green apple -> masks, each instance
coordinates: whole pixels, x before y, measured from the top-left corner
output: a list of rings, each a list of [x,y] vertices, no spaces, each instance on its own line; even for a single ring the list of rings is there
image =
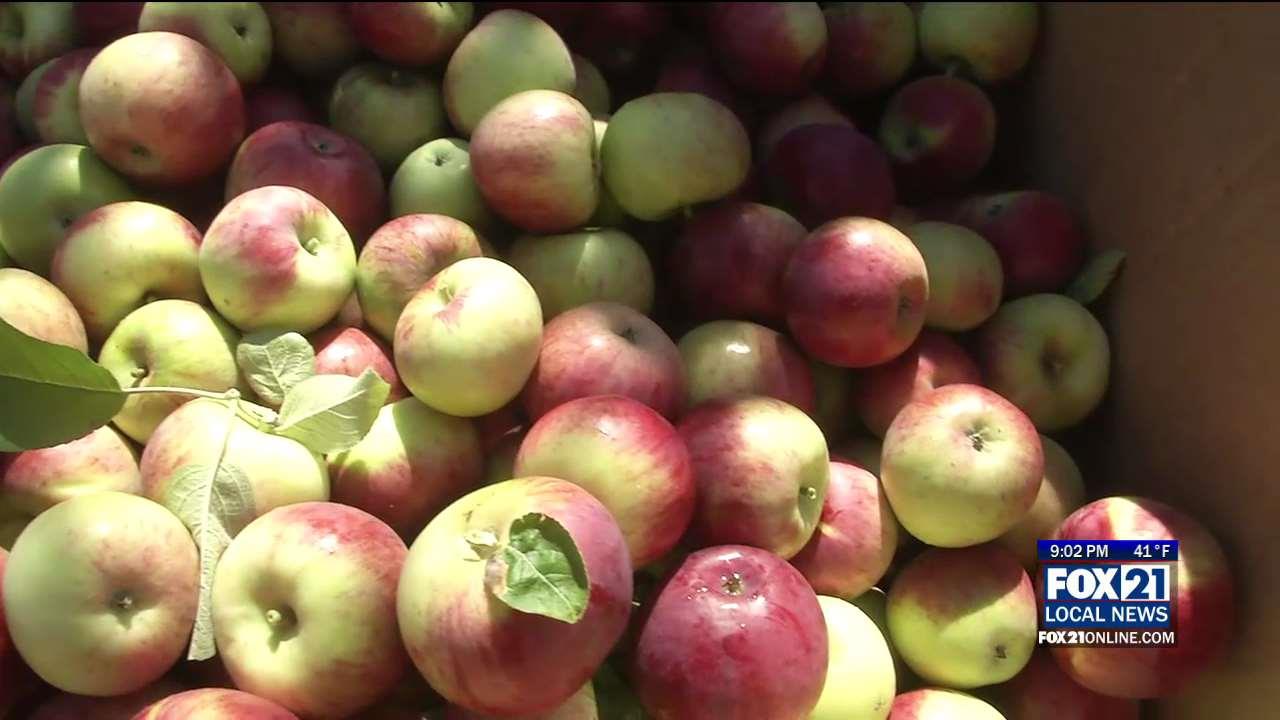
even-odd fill
[[[88,139],[79,117],[79,84],[84,71],[97,52],[97,48],[86,48],[67,53],[42,65],[30,74],[19,89],[18,101],[19,123],[41,143],[65,143],[88,144]]]
[[[910,226],[905,233],[916,246],[924,260],[929,281],[929,294],[926,304],[925,324],[932,328],[955,332],[971,330],[983,323],[996,312],[1003,294],[1003,273],[999,257],[992,245],[975,232],[962,226],[939,222],[922,222]]]
[[[160,298],[174,298],[202,302],[206,299],[197,264],[202,235],[192,224],[180,215],[162,206],[138,201],[128,201],[104,206],[85,215],[69,229],[52,262],[51,278],[66,294],[79,311],[89,337],[98,342],[104,340],[122,319],[145,303]]]
[[[18,268],[0,268],[0,318],[21,332],[44,341],[68,346],[84,352],[88,352],[88,342],[85,327],[73,304],[54,284],[35,274]]]
[[[582,103],[593,116],[608,114],[611,108],[611,101],[610,90],[606,80],[597,66],[588,59],[576,53],[571,53],[575,71],[575,84],[572,95]]]
[[[239,386],[241,381],[235,358],[235,349],[240,337],[233,328],[209,309],[188,300],[166,299],[144,305],[124,318],[105,341],[99,354],[99,363],[113,375],[121,387],[180,387],[218,392]],[[136,441],[145,443],[159,424],[190,397],[169,393],[140,393],[129,397],[113,421],[120,430]]]
[[[290,68],[302,75],[312,77],[330,75],[347,67],[360,56],[361,47],[348,21],[348,4],[332,2],[268,2],[263,5],[270,21],[274,53]]]
[[[902,691],[920,685],[919,680],[905,663],[890,639],[887,612],[887,594],[878,587],[875,587],[848,601],[864,612],[876,625],[886,642],[894,665],[897,690]]]
[[[397,322],[393,346],[397,369],[410,392],[429,406],[454,416],[473,417],[495,411],[515,398],[528,380],[539,355],[543,321],[539,300],[532,286],[511,266],[492,258],[474,257],[460,260],[437,273],[406,305]]]
[[[751,162],[750,140],[741,123],[732,111],[709,97],[696,93],[657,93],[636,98],[625,104],[611,117],[601,151],[604,182],[628,215],[647,221],[660,220],[694,204],[717,200],[733,192],[746,180]]]
[[[578,232],[548,236],[522,236],[512,245],[506,258],[533,286],[541,302],[544,319],[549,320],[569,309],[597,301],[609,301],[629,306],[644,314],[651,312],[654,299],[654,272],[645,249],[628,233],[615,229],[589,228]]]
[[[0,205],[6,209],[0,215],[0,244],[17,265],[47,276],[56,247],[63,239],[67,229],[80,217],[97,208],[110,203],[133,199],[133,192],[125,181],[84,145],[56,144],[35,149],[18,158],[0,177]]]
[[[1034,502],[1031,507],[1018,523],[996,540],[1018,558],[1029,571],[1035,571],[1037,564],[1037,541],[1041,539],[1051,539],[1058,526],[1072,513],[1086,503],[1086,490],[1080,470],[1068,452],[1057,442],[1047,436],[1040,435],[1044,456],[1044,476]]]
[[[76,47],[76,30],[73,12],[74,2],[10,2],[0,4],[0,69],[11,78],[22,78],[38,65]]]
[[[336,130],[356,140],[365,146],[386,173],[394,172],[410,153],[427,142],[447,135],[446,118],[437,82],[426,75],[414,71],[371,62],[364,62],[351,67],[334,84],[328,107],[330,125]]]
[[[891,717],[895,720],[1006,720],[1005,716],[988,703],[971,695],[953,690],[938,688],[924,688],[900,695],[894,700]]]
[[[889,715],[896,689],[894,663],[887,643],[880,629],[867,614],[853,604],[839,598],[819,595],[818,600],[826,623],[829,647],[826,680],[819,701],[809,716],[810,720],[885,720]]]
[[[440,214],[457,219],[483,234],[492,230],[496,223],[493,213],[487,206],[471,172],[470,150],[467,141],[456,138],[438,138],[427,143],[408,155],[396,171],[390,183],[389,193],[392,218],[412,214]]]
[[[53,58],[42,63],[25,76],[18,85],[14,95],[14,119],[23,136],[29,140],[35,141],[39,139],[39,134],[35,127],[34,121],[35,109],[35,96],[41,80],[46,72],[55,65],[57,58]],[[88,144],[86,140],[78,144]]]
[[[187,35],[213,50],[227,65],[242,85],[250,85],[261,80],[269,67],[272,55],[272,31],[270,22],[262,4],[254,2],[146,2],[138,21],[138,32],[165,31]]]
[[[786,336],[770,328],[752,322],[736,320],[715,320],[695,327],[683,336],[678,344],[685,373],[687,394],[685,406],[691,409],[709,400],[749,395],[761,395],[780,399],[808,413],[813,413],[815,404],[814,385],[809,363]]]
[[[452,126],[468,138],[484,116],[503,99],[525,90],[544,89],[572,93],[576,83],[574,63],[567,46],[553,28],[535,15],[520,10],[502,9],[489,14],[465,36],[449,60],[443,80],[445,106]]]
[[[179,660],[187,645],[195,617],[199,578],[197,549],[188,530],[177,517],[153,501],[131,494],[107,491],[78,496],[53,507],[32,521],[15,543],[6,565],[3,592],[4,612],[14,644],[28,665],[47,682],[64,691],[84,695],[111,696],[136,691],[159,679]]]
[[[596,210],[588,222],[588,226],[595,227],[619,227],[627,223],[629,218],[606,185],[601,182],[599,190],[599,198]],[[608,125],[607,118],[596,116],[594,122],[598,157]]]
[[[1038,34],[1039,12],[1036,2],[928,2],[922,4],[918,16],[920,49],[925,59],[936,67],[956,70],[986,84],[1001,83],[1020,73],[1030,58]]]

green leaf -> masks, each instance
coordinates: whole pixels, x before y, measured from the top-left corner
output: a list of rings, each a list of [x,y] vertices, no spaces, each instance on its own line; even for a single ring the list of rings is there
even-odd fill
[[[315,352],[311,345],[301,334],[294,332],[278,333],[274,331],[264,331],[247,336],[241,340],[236,349],[237,364],[254,392],[268,405],[279,408],[290,390],[299,383],[315,374]]]
[[[1100,298],[1120,272],[1127,256],[1123,250],[1111,248],[1094,255],[1064,293],[1084,305],[1088,305]]]
[[[389,394],[390,386],[373,370],[367,368],[358,379],[343,375],[316,375],[301,382],[287,394],[281,407],[274,433],[296,440],[316,453],[324,455],[345,450],[355,445],[367,434]]]
[[[0,404],[0,452],[10,452],[55,446],[79,438],[108,423],[120,410],[126,399],[114,377],[82,352],[70,347],[49,343],[27,335],[0,318]]]
[[[542,513],[530,513],[512,522],[506,545],[489,559],[490,568],[500,571],[487,573],[490,593],[510,607],[521,612],[541,615],[572,624],[578,622],[584,615],[588,604],[589,584],[583,560],[570,534],[560,523]],[[494,568],[494,563],[499,563],[505,567]]]

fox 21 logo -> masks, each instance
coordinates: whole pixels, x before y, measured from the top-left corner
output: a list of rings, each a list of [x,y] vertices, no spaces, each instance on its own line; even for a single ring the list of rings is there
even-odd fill
[[[1040,579],[1040,644],[1067,646],[1151,647],[1176,645],[1176,595],[1178,545],[1175,541],[1039,541]]]

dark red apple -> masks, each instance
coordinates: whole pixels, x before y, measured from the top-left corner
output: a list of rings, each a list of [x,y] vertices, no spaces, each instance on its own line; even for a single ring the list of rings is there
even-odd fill
[[[679,45],[667,54],[659,72],[654,92],[695,92],[711,98],[732,110],[747,125],[749,116],[740,97],[724,77],[712,56],[698,43],[686,42]]]
[[[14,89],[10,83],[0,77],[0,158],[8,158],[17,148],[21,142],[16,122],[14,102]]]
[[[407,392],[400,380],[393,363],[391,349],[380,339],[358,327],[332,327],[321,331],[310,339],[316,353],[315,369],[317,374],[338,374],[358,377],[367,369],[372,369],[392,387],[386,402],[390,403],[408,396]]]
[[[609,77],[633,75],[645,71],[662,48],[662,40],[668,32],[671,22],[670,11],[665,3],[639,2],[599,2],[590,4],[583,21],[569,37],[569,43],[572,48],[593,62]]]
[[[977,363],[962,346],[948,335],[937,331],[926,330],[921,332],[914,344],[892,361],[865,370],[857,375],[853,400],[854,407],[865,427],[878,437],[882,438],[899,411],[909,403],[922,397],[938,387],[956,383],[981,384],[981,374]]]
[[[101,46],[126,35],[137,32],[139,19],[144,3],[140,2],[75,2],[74,7],[74,16],[78,40],[83,45]]]
[[[804,94],[822,68],[827,52],[827,26],[820,7],[817,2],[766,2],[736,3],[714,3],[707,13],[707,35],[729,77],[738,87],[758,95],[787,97]]]
[[[932,76],[916,80],[902,87],[890,100],[881,123],[879,137],[893,167],[898,188],[906,195],[921,197],[959,190],[979,175],[991,157],[996,135],[996,112],[986,94],[974,84],[959,78],[947,76]]]
[[[973,229],[994,247],[1001,260],[1006,298],[1036,293],[1059,291],[1074,278],[1084,262],[1086,239],[1073,210],[1059,197],[1043,191],[1018,191],[976,197],[963,204],[956,212],[955,222]]]
[[[1016,677],[992,690],[998,705],[1008,720],[1140,720],[1139,704],[1133,700],[1109,697],[1094,692],[1077,684],[1060,669],[1048,650],[1037,652]]]
[[[884,152],[874,141],[851,126],[836,124],[814,124],[794,129],[779,140],[766,160],[767,175],[771,194],[777,203],[810,228],[837,218],[854,216],[888,219],[893,211],[896,195],[891,166]]]
[[[276,122],[291,121],[310,123],[316,120],[316,115],[297,91],[289,87],[261,85],[245,89],[246,125],[247,132],[252,133],[260,128]]]

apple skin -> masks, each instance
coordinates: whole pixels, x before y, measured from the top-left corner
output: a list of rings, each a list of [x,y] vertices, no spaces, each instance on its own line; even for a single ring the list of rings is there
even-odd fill
[[[533,424],[521,444],[513,465],[514,477],[549,476],[573,482],[592,493],[615,517],[627,542],[632,567],[642,567],[666,555],[682,537],[693,516],[696,490],[689,453],[676,429],[656,411],[628,397],[604,395],[576,399],[559,406]]]
[[[64,54],[46,64],[31,92],[30,122],[39,141],[45,143],[63,143],[88,144],[88,139],[79,118],[78,87],[85,70],[97,52],[98,48],[85,48]]]
[[[1065,448],[1048,436],[1041,435],[1040,439],[1044,456],[1044,476],[1033,505],[1016,525],[995,540],[1016,556],[1029,572],[1035,572],[1038,562],[1037,540],[1051,538],[1066,517],[1085,504],[1087,494],[1080,470]]]
[[[469,137],[486,114],[504,99],[523,91],[541,89],[571,94],[576,83],[576,75],[569,48],[551,26],[536,16],[520,10],[504,9],[489,13],[464,37],[450,58],[443,77],[443,93],[446,110],[453,127],[464,137]]]
[[[1037,432],[1027,417],[1013,404],[988,389],[972,384],[947,384],[908,403],[895,417],[884,438],[880,475],[886,493],[901,524],[914,537],[937,547],[965,547],[995,539],[1013,527],[1033,505],[1044,474],[1044,457]]]
[[[890,225],[872,218],[852,217],[833,221],[816,228],[793,252],[782,278],[788,325],[795,341],[809,356],[832,365],[856,368],[875,366],[896,358],[914,342],[923,325],[929,292],[928,276],[923,258],[909,239]],[[789,135],[793,137],[812,128],[802,128]]]
[[[348,3],[330,2],[306,2],[300,3],[270,2],[262,3],[270,21],[274,54],[294,71],[305,76],[325,76],[335,73],[348,66],[359,56],[361,48],[348,21]]]
[[[838,597],[819,595],[817,599],[823,613],[829,641],[827,682],[809,720],[886,720],[895,697],[896,681],[894,662],[887,641],[877,624],[860,608]]]
[[[632,600],[632,571],[624,538],[608,509],[578,485],[552,478],[533,477],[510,480],[473,491],[438,514],[411,546],[399,586],[398,611],[402,638],[418,670],[445,699],[474,712],[507,715],[547,712],[566,701],[588,681],[625,631]],[[487,562],[476,562],[477,554],[462,538],[477,533],[492,533],[503,543],[513,521],[534,513],[549,516],[565,529],[580,553],[590,586],[585,614],[574,625],[536,614],[518,612],[495,600],[487,586],[486,575],[499,579],[506,571],[496,554]]]
[[[899,543],[900,528],[877,478],[871,472],[846,463],[831,461],[830,476],[818,526],[810,540],[790,561],[806,578],[818,594],[845,598],[854,598],[870,590],[887,572]]]
[[[890,216],[895,202],[896,192],[889,160],[881,148],[870,138],[849,125],[825,123],[802,126],[794,129],[779,140],[765,159],[769,189],[779,206],[790,211],[797,219],[812,228],[837,218],[864,217],[884,220]]]
[[[1003,682],[1013,677],[1028,663],[1037,642],[1037,599],[1030,579],[1015,557],[999,546],[987,544],[955,549],[930,548],[915,558],[898,574],[888,592],[887,617],[893,643],[907,664],[925,681],[963,690]]]
[[[15,543],[5,568],[4,609],[14,644],[30,667],[53,687],[76,694],[108,696],[134,692],[156,680],[171,668],[185,651],[195,617],[198,582],[198,552],[187,528],[162,506],[135,495],[106,491],[79,496],[54,506],[33,520]]]
[[[521,715],[513,720],[598,720],[599,713],[593,684],[589,682],[565,702],[550,711],[533,715]],[[502,720],[491,715],[475,713],[454,705],[444,708],[441,720]],[[416,713],[413,717],[408,717],[403,720],[420,720]]]
[[[987,384],[1025,412],[1041,431],[1062,430],[1076,425],[1088,417],[1101,402],[1108,386],[1110,370],[1110,346],[1106,331],[1090,311],[1076,301],[1064,295],[1036,294],[1005,303],[980,330],[977,342],[977,354]]]
[[[201,688],[173,694],[148,706],[128,720],[298,720],[298,716],[273,702],[245,692],[223,688]]]
[[[422,286],[438,273],[459,260],[482,256],[477,234],[462,221],[442,215],[430,214],[410,214],[395,219],[380,227],[370,238],[360,252],[356,275],[356,288],[365,321],[386,340],[394,340],[396,324],[406,306]]]
[[[484,466],[484,457],[476,428],[470,420],[449,416],[431,409],[414,398],[407,398],[383,407],[371,429],[357,445],[329,459],[333,501],[358,508],[372,514],[405,537],[415,537],[440,510],[480,484]]]
[[[496,259],[472,256],[458,261],[438,272],[409,301],[397,321],[393,345],[395,364],[407,388],[420,400],[439,411],[462,417],[473,417],[492,412],[514,399],[525,385],[537,361],[543,334],[541,309],[535,291],[514,268]]]
[[[640,625],[632,666],[633,686],[646,710],[657,718],[715,717],[719,720],[748,720],[758,718],[802,720],[813,710],[821,695],[828,665],[828,631],[819,601],[801,574],[774,554],[754,547],[727,545],[702,549],[683,559],[657,591]]]
[[[98,53],[85,71],[79,86],[79,115],[92,147],[106,162],[130,178],[149,185],[176,185],[203,179],[223,168],[245,135],[244,99],[235,76],[215,53],[189,37],[168,32],[143,32],[118,39]],[[175,123],[175,111],[182,119]]]
[[[385,174],[394,172],[411,152],[425,143],[447,135],[447,125],[439,87],[435,80],[423,73],[373,62],[364,62],[350,67],[334,84],[328,103],[329,123],[332,129],[358,141],[371,153]]]
[[[438,138],[423,145],[408,155],[396,171],[390,183],[390,197],[391,215],[396,218],[410,214],[438,214],[457,219],[480,233],[491,231],[497,223],[494,213],[488,208],[471,172],[470,147],[467,141],[456,138]]]
[[[1062,672],[1048,650],[1036,652],[1026,667],[1015,678],[992,690],[998,704],[1008,720],[1140,720],[1140,705],[1134,700],[1109,697],[1095,693],[1077,684]]]
[[[0,43],[0,69],[11,78],[22,78],[37,66],[74,48],[76,40],[75,24],[73,14],[73,2],[13,2],[0,5],[0,21],[7,29]]]
[[[866,470],[879,477],[881,472],[882,443],[880,439],[867,436],[858,436],[849,439],[840,445],[833,455],[839,455],[844,462]],[[900,537],[907,537],[904,532]]]
[[[544,319],[549,320],[570,309],[594,302],[614,302],[631,307],[646,315],[652,310],[654,298],[654,272],[647,252],[631,235],[621,230],[602,228],[588,228],[575,233],[547,236],[521,236],[508,250],[507,259],[533,286],[541,302]]]
[[[725,78],[716,61],[702,44],[689,41],[679,44],[666,54],[654,87],[654,93],[697,93],[714,100],[732,111],[744,125],[750,125],[752,118],[741,98]]]
[[[908,4],[901,2],[842,2],[828,4],[823,8],[829,36],[827,59],[823,71],[823,81],[839,96],[849,99],[863,99],[893,87],[906,75],[915,59],[917,47],[916,19]]]
[[[225,63],[242,85],[251,85],[260,81],[267,71],[272,57],[272,31],[268,17],[262,4],[253,2],[184,3],[178,2],[148,2],[144,6],[138,21],[138,32],[165,31],[188,36],[214,51]]]
[[[84,323],[70,300],[52,283],[36,274],[17,268],[0,268],[0,318],[21,332],[46,342],[67,346],[88,353],[88,342]]]
[[[686,308],[699,319],[727,318],[748,320],[780,326],[785,317],[782,295],[782,275],[792,251],[802,242],[806,234],[805,227],[784,211],[760,203],[729,201],[698,210],[684,223],[678,240],[670,256],[669,267]]]
[[[592,4],[590,12],[584,15],[582,21],[566,36],[572,49],[582,53],[611,77],[617,78],[634,86],[644,85],[652,80],[652,74],[662,51],[674,31],[670,4],[637,2],[599,2]]]
[[[233,324],[247,332],[271,328],[309,333],[323,326],[335,316],[355,288],[356,255],[352,239],[337,216],[319,200],[303,190],[285,186],[263,186],[231,198],[207,230],[199,254],[200,275],[214,307]]]
[[[1225,655],[1236,627],[1235,583],[1226,557],[1216,538],[1196,520],[1166,504],[1144,498],[1120,496],[1093,501],[1068,516],[1052,539],[1071,540],[1179,540],[1176,606],[1178,644],[1171,648],[1053,648],[1053,655],[1064,672],[1086,688],[1109,696],[1135,699],[1173,696],[1187,686],[1193,679]]]
[[[473,3],[467,2],[433,3],[423,2],[369,2],[348,4],[348,19],[361,43],[384,61],[401,66],[414,67],[434,65],[448,58],[458,45],[472,24],[474,12]]]
[[[25,664],[14,645],[9,632],[2,600],[0,600],[0,689],[4,689],[4,695],[0,697],[0,713],[10,713],[14,705],[41,688],[41,682]],[[4,596],[4,575],[9,555],[6,549],[0,546],[0,599]]]
[[[560,405],[574,399],[596,395],[619,395],[631,398],[652,408],[669,420],[675,420],[684,407],[686,381],[680,355],[676,345],[657,324],[633,308],[615,303],[592,303],[566,311],[546,324],[536,365],[522,393],[522,404],[530,418],[536,420]]]
[[[686,414],[677,426],[689,449],[698,490],[697,508],[692,531],[703,545],[742,544],[763,548],[785,559],[797,555],[812,536],[820,520],[830,473],[827,445],[819,428],[804,412],[780,400],[756,395],[708,402]]]
[[[152,704],[174,693],[181,692],[185,687],[166,676],[136,692],[110,697],[99,697],[60,693],[43,702],[28,716],[26,720],[81,720],[85,718],[96,720],[132,720],[138,712]]]
[[[307,192],[332,210],[359,246],[386,220],[388,211],[385,185],[379,167],[367,150],[357,142],[320,125],[301,122],[280,122],[259,129],[247,138],[236,153],[227,176],[225,198],[229,201],[249,190],[264,186],[279,185],[291,186]]]
[[[928,330],[921,332],[914,344],[892,361],[859,372],[852,401],[863,424],[872,434],[882,438],[902,408],[941,386],[958,383],[982,385],[982,378],[977,363],[959,343],[944,333]]]
[[[1001,259],[1006,296],[1015,297],[1038,293],[1059,291],[1074,278],[1084,263],[1086,240],[1073,211],[1060,197],[1041,191],[1018,191],[974,197],[953,209],[952,221],[974,230],[992,245]]]
[[[258,85],[244,90],[246,114],[246,131],[251,134],[261,128],[273,123],[288,121],[306,123],[316,123],[317,118],[307,101],[294,88],[282,86]]]
[[[392,403],[407,396],[407,391],[399,379],[392,360],[392,350],[382,341],[359,327],[341,326],[332,326],[310,337],[310,341],[316,354],[315,374],[335,374],[358,377],[367,369],[372,369],[391,386],[386,403]]]
[[[960,225],[933,221],[915,222],[903,217],[905,222],[898,226],[913,242],[924,259],[930,284],[925,323],[930,328],[956,332],[972,330],[990,318],[998,308],[1004,291],[1004,277],[999,257],[992,246],[978,234]]]
[[[76,34],[81,44],[93,46],[103,46],[137,30],[138,20],[145,2],[102,2],[94,3],[78,2],[74,4],[73,13],[76,29]]]
[[[974,84],[960,78],[942,75],[917,79],[900,88],[890,99],[880,124],[879,138],[893,165],[897,187],[908,196],[934,196],[960,190],[977,177],[986,166],[994,149],[997,125],[996,112],[986,94]]]
[[[682,337],[678,345],[684,369],[687,389],[685,407],[692,409],[707,401],[749,395],[759,395],[777,398],[812,415],[815,407],[814,384],[809,364],[786,336],[762,325],[744,321],[716,320],[697,326]]]
[[[267,699],[307,718],[336,719],[356,715],[386,694],[400,681],[408,666],[396,624],[396,588],[408,552],[403,540],[386,524],[362,510],[331,502],[308,502],[277,508],[260,516],[240,531],[221,557],[213,588],[212,617],[218,652],[238,688]]]
[[[21,141],[16,122],[15,93],[13,86],[6,80],[0,78],[0,157],[7,158],[19,147]]]
[[[576,53],[571,53],[575,69],[575,84],[572,96],[584,105],[592,116],[609,114],[612,108],[609,87],[607,81],[597,66],[585,57]]]
[[[81,216],[103,205],[133,199],[134,194],[127,183],[86,146],[68,144],[55,144],[30,149],[14,157],[0,175],[0,202],[6,209],[0,216],[0,244],[14,263],[37,274],[47,276],[56,247],[63,240],[66,230]]]
[[[759,2],[755,3],[716,3],[707,10],[707,35],[731,81],[752,94],[768,96],[796,96],[808,89],[822,68],[826,58],[828,42],[826,21],[817,2]]]
[[[1028,2],[955,4],[951,3],[930,2],[922,4],[918,19],[920,46],[923,56],[936,67],[943,69],[953,67],[985,84],[1000,84],[1019,74],[1027,64],[1035,44],[1039,22],[1037,3]]]
[[[766,159],[780,140],[791,131],[804,126],[820,124],[831,124],[855,127],[851,119],[822,95],[810,94],[784,106],[772,115],[761,128],[757,140],[758,156]]]
[[[207,300],[197,266],[198,254],[202,238],[200,232],[184,217],[162,206],[138,201],[127,201],[103,206],[84,215],[71,226],[56,251],[51,266],[51,280],[65,292],[83,319],[88,336],[96,342],[104,340],[124,318],[150,300],[165,298],[183,299],[201,303]]]
[[[621,208],[630,216],[647,221],[661,220],[686,207],[723,198],[737,189],[746,180],[751,162],[750,141],[742,124],[731,110],[705,95],[686,92],[664,92],[643,96],[627,102],[612,116],[601,149],[601,161],[604,181]]]
[[[888,720],[1006,720],[1005,716],[986,702],[970,695],[954,690],[939,688],[923,688],[899,695],[895,698]]]

